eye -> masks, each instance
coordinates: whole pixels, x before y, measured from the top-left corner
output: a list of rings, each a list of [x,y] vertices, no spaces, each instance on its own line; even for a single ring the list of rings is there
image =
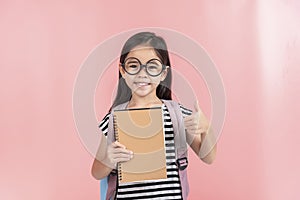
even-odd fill
[[[148,65],[148,69],[153,70],[159,69],[158,68],[158,66],[156,65],[150,64],[152,65]]]
[[[129,64],[128,67],[133,69],[138,68],[138,65],[134,64]]]
[[[139,68],[139,63],[136,59],[132,58],[128,59],[125,63],[125,67],[129,70],[134,70]]]

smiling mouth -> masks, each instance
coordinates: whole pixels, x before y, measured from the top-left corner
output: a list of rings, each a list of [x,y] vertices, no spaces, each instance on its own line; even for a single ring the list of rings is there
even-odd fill
[[[134,84],[136,84],[138,86],[146,86],[151,84],[152,83],[142,82],[134,82]]]

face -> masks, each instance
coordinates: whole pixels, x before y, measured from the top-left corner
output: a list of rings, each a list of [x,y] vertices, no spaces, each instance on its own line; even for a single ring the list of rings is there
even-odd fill
[[[119,69],[122,76],[125,80],[126,83],[131,90],[133,95],[135,95],[140,97],[144,97],[150,95],[154,97],[155,95],[156,97],[156,89],[160,82],[162,81],[166,78],[167,72],[168,69],[166,69],[159,75],[154,77],[149,75],[144,67],[138,74],[132,75],[128,74],[120,65]],[[156,59],[160,60],[159,58],[156,54],[153,48],[148,46],[137,46],[131,50],[125,59],[130,58],[135,58],[139,60],[143,66],[145,64],[152,59]]]

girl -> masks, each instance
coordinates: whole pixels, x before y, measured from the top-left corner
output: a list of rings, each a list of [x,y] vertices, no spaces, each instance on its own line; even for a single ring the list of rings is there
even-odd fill
[[[119,80],[117,94],[115,99],[107,115],[104,117],[99,126],[106,137],[108,127],[109,117],[113,108],[118,105],[127,102],[127,108],[146,108],[158,106],[162,106],[164,115],[165,139],[170,144],[174,143],[174,133],[169,112],[167,108],[162,100],[171,100],[171,84],[172,74],[168,51],[164,39],[150,32],[140,32],[128,39],[123,48],[121,53],[119,69]],[[185,199],[186,197],[182,192],[182,187],[179,175],[179,171],[174,157],[174,153],[170,147],[166,147],[167,163],[173,163],[167,166],[167,179],[160,180],[144,181],[117,185],[116,193],[113,198],[120,199]],[[107,146],[106,157],[106,162],[101,162],[95,159],[92,168],[92,175],[98,180],[103,178],[115,172],[116,166],[118,162],[125,162],[129,160],[133,157],[133,153],[124,146],[118,142],[114,142]],[[195,107],[196,112],[192,113],[192,111],[180,105],[181,112],[184,118],[184,124],[187,136],[192,134],[194,137],[193,142],[189,145],[198,156],[201,144],[206,135],[209,123],[196,102]],[[216,152],[216,144],[211,152],[202,160],[209,164],[213,162]]]

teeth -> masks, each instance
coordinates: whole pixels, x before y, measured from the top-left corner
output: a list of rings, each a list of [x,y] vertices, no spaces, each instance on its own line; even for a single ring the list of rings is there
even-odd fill
[[[139,82],[137,83],[135,83],[141,86],[149,85],[147,84],[149,83]]]

